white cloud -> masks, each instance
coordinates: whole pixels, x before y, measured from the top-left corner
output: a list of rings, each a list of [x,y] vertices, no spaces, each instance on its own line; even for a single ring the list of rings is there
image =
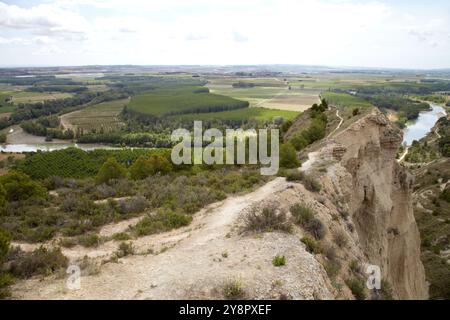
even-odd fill
[[[408,12],[399,9],[392,1],[334,0],[175,0],[156,1],[152,0],[47,0],[42,4],[26,7],[21,7],[0,2],[0,32],[7,31],[0,40],[0,45],[18,46],[31,45],[36,47],[36,51],[56,58],[50,63],[79,64],[119,63],[144,64],[232,64],[293,63],[304,64],[419,67],[439,65],[450,66],[450,60],[443,53],[450,57],[449,19],[442,10],[430,9],[425,12],[419,10]],[[20,58],[25,59],[31,54],[25,51],[20,54],[6,56],[16,64]],[[433,45],[438,45],[441,53],[431,49]]]
[[[14,5],[10,5],[0,2],[0,26],[12,29],[27,29],[36,34],[56,35],[60,34],[64,35],[68,33],[71,34],[81,34],[85,32],[86,19],[74,12],[49,4],[42,4],[29,8],[24,8]]]

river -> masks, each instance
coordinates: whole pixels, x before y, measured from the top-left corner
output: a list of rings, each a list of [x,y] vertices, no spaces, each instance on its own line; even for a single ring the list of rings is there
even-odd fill
[[[71,147],[78,148],[87,151],[98,149],[119,149],[110,146],[99,144],[87,144],[65,143],[57,143],[47,144],[44,143],[40,144],[4,144],[0,145],[0,152],[15,153],[29,152],[46,151],[52,151],[64,149]]]
[[[414,140],[419,140],[425,137],[429,133],[436,123],[440,118],[446,116],[446,112],[444,107],[438,105],[430,102],[431,109],[433,110],[428,111],[424,111],[420,113],[418,119],[407,124],[407,126],[404,130],[404,135],[403,144],[410,146]]]

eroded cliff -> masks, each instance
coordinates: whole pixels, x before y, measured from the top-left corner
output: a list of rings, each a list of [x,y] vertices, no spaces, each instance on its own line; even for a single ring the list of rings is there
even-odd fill
[[[380,266],[383,277],[392,285],[394,297],[401,299],[426,299],[428,292],[423,265],[420,260],[420,237],[413,213],[412,202],[412,192],[413,178],[408,171],[397,163],[395,156],[402,139],[401,131],[393,127],[387,119],[377,109],[370,114],[364,117],[333,137],[322,151],[322,159],[330,158],[339,161],[330,166],[326,179],[332,186],[331,190],[339,196],[341,210],[346,210],[355,226],[358,246],[368,263]]]

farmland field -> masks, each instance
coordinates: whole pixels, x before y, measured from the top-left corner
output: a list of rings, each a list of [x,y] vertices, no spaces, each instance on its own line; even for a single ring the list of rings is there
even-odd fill
[[[351,107],[360,108],[371,107],[372,105],[368,102],[362,99],[349,94],[344,93],[324,92],[322,95],[330,104],[341,107]]]
[[[7,103],[6,100],[7,99],[11,96],[12,93],[10,92],[0,92],[0,114],[13,112],[15,109],[16,108],[12,105]]]
[[[208,88],[200,87],[191,87],[184,86],[180,87],[159,89],[147,93],[134,96],[131,100],[129,106],[129,110],[142,114],[160,117],[161,116],[201,112],[209,112],[244,108],[248,106],[247,102],[220,95],[204,92]]]
[[[129,98],[120,100],[105,102],[88,107],[84,109],[69,113],[61,116],[61,122],[65,128],[70,128],[74,130],[78,128],[89,131],[96,129],[102,128],[106,131],[113,131],[120,128],[122,124],[119,118],[119,114],[129,102]]]
[[[269,86],[265,83],[262,85],[252,79],[243,82],[257,83],[255,87],[245,88],[235,88],[231,85],[229,80],[219,83],[219,81],[213,81],[208,86],[213,94],[215,93],[232,97],[238,99],[249,101],[251,107],[259,107],[292,111],[303,111],[309,108],[313,104],[319,102],[319,98],[320,90],[314,89],[309,89],[293,88],[289,91],[289,86],[282,82],[276,86],[275,85]]]
[[[219,120],[228,120],[235,121],[244,120],[267,121],[271,121],[275,117],[281,117],[285,120],[289,120],[294,118],[300,113],[292,111],[272,109],[253,107],[255,108],[247,108],[228,111],[211,113],[202,113],[181,115],[181,119],[188,121],[201,120],[208,120],[212,119]]]
[[[74,96],[70,93],[63,93],[59,92],[55,93],[50,93],[30,92],[19,92],[13,94],[13,100],[12,98],[13,103],[17,104],[20,103],[32,103],[41,102],[47,100],[51,100],[68,98]]]

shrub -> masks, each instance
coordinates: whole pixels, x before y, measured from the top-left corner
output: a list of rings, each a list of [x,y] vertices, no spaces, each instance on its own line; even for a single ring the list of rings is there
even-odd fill
[[[294,147],[291,143],[285,143],[280,146],[279,154],[280,160],[280,167],[285,168],[295,168],[300,167],[301,163],[298,159],[296,151]]]
[[[115,255],[117,258],[121,258],[126,256],[133,255],[135,251],[133,246],[131,242],[121,242],[119,246],[117,251],[116,251]]]
[[[311,253],[317,254],[321,253],[321,248],[319,244],[311,237],[307,235],[300,240],[305,244],[306,248],[306,250]]]
[[[294,219],[295,223],[302,225],[305,230],[309,232],[318,240],[323,239],[326,233],[326,228],[324,224],[318,218],[314,218],[315,212],[311,209],[300,204],[294,204],[290,209],[292,215]]]
[[[126,200],[120,200],[118,203],[118,211],[122,214],[139,213],[144,211],[149,205],[149,204],[145,197],[141,196],[137,196]]]
[[[361,268],[358,260],[354,259],[356,260],[352,260],[349,265],[350,270],[354,273],[359,273],[361,270]]]
[[[81,215],[90,215],[96,208],[96,207],[95,203],[91,200],[90,200],[85,196],[78,197],[74,195],[70,194],[62,201],[61,205],[61,209],[65,212],[69,213],[73,212]]]
[[[6,298],[10,296],[10,291],[8,287],[10,285],[13,283],[13,278],[10,274],[6,273],[0,272],[0,300]]]
[[[353,278],[346,281],[346,284],[349,288],[354,296],[357,300],[365,300],[366,298],[365,285],[363,280],[358,278]]]
[[[6,205],[6,199],[7,195],[6,191],[2,185],[0,183],[0,215],[4,209]]]
[[[124,232],[119,232],[121,233],[115,233],[112,237],[113,240],[118,241],[126,241],[131,239],[131,236],[128,234]]]
[[[160,209],[157,213],[147,216],[132,228],[138,236],[150,235],[153,234],[168,231],[185,226],[190,224],[192,220],[192,217],[181,213],[174,212],[170,210],[164,210]]]
[[[6,232],[1,229],[0,230],[0,265],[4,258],[7,254],[9,250],[10,244],[10,237]]]
[[[315,179],[309,175],[305,175],[302,183],[306,189],[312,192],[318,192],[321,190],[321,186],[319,182]]]
[[[298,170],[294,169],[290,170],[287,170],[286,173],[286,180],[289,181],[302,181],[304,178],[304,173]]]
[[[380,300],[393,300],[393,292],[392,287],[388,281],[384,279],[382,279],[381,282],[381,286],[380,290],[378,290]]]
[[[100,239],[98,235],[94,234],[87,234],[89,235],[84,235],[79,237],[78,239],[78,243],[83,246],[86,247],[97,247],[100,243]]]
[[[333,238],[334,242],[341,248],[343,248],[347,245],[348,241],[348,239],[346,235],[342,230],[339,230],[334,233]]]
[[[323,239],[326,233],[326,228],[322,221],[316,218],[313,218],[304,226],[306,230],[312,234],[317,240]]]
[[[285,256],[278,256],[278,255],[273,258],[272,263],[275,267],[284,266],[286,262]]]
[[[222,287],[222,292],[225,298],[228,299],[238,299],[242,298],[245,294],[243,285],[241,281],[236,279],[230,279],[225,281]]]
[[[0,182],[3,186],[6,192],[6,199],[9,201],[21,201],[26,200],[30,198],[45,198],[47,194],[46,189],[36,182],[30,179],[30,177],[23,173],[15,171],[12,172],[0,177]]]
[[[68,263],[68,259],[62,254],[60,248],[48,249],[42,246],[31,253],[17,252],[16,256],[10,263],[9,271],[15,276],[21,278],[28,278],[37,275],[48,275],[67,267]]]
[[[294,147],[297,151],[299,151],[305,148],[309,143],[308,141],[303,134],[296,134],[290,141],[290,142]]]
[[[276,204],[269,204],[261,209],[257,207],[253,207],[244,217],[245,230],[247,231],[268,232],[276,230],[289,232],[291,228],[291,224],[290,224],[284,211],[279,211]]]
[[[326,272],[330,279],[334,279],[339,273],[339,272],[341,269],[341,265],[339,261],[327,261],[324,266]]]
[[[7,287],[12,283],[12,279],[8,274],[3,272],[3,268],[2,265],[3,261],[8,253],[10,245],[10,238],[8,234],[0,228],[0,299],[6,298],[10,293],[8,288]]]
[[[357,116],[359,113],[359,108],[354,108],[352,112],[353,117],[354,116]]]
[[[152,168],[148,157],[140,156],[133,164],[129,169],[130,175],[132,179],[136,180],[140,180],[144,179],[153,174],[153,168]]]
[[[59,245],[65,248],[71,248],[77,245],[77,241],[72,238],[64,238],[59,241]]]
[[[290,207],[290,211],[296,224],[305,225],[312,219],[314,218],[315,212],[310,208],[298,203]]]
[[[98,173],[96,179],[97,184],[107,183],[111,180],[118,180],[123,178],[126,177],[126,169],[120,164],[119,164],[115,158],[112,157],[107,159],[105,163],[103,164]]]

